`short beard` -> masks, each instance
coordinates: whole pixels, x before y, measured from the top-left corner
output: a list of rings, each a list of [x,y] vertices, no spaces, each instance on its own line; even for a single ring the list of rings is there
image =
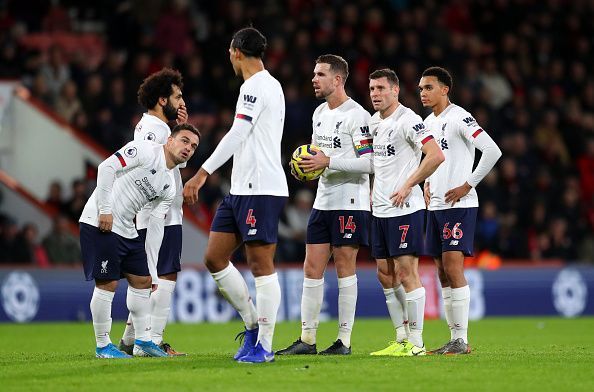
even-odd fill
[[[167,104],[163,107],[163,113],[166,118],[168,121],[172,121],[176,120],[178,116],[177,109],[173,107],[173,106],[169,100],[167,100]]]

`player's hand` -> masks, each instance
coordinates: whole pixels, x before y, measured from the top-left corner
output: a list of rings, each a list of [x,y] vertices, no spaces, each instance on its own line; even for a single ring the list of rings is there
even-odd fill
[[[392,194],[390,198],[394,206],[402,208],[405,202],[405,201],[409,196],[412,191],[412,187],[409,186],[405,184],[405,185],[401,187],[398,191]]]
[[[330,158],[325,155],[321,150],[317,150],[313,152],[312,151],[312,155],[301,155],[302,160],[297,163],[305,172],[309,172],[321,169],[328,167],[330,162]]]
[[[186,123],[188,119],[188,115],[187,110],[185,105],[180,105],[180,106],[177,111],[177,117],[176,121],[178,125],[179,124]]]
[[[431,195],[430,190],[429,183],[427,182],[424,183],[423,194],[426,206],[427,209],[429,207]]]
[[[445,193],[445,202],[448,203],[452,203],[451,206],[453,207],[455,203],[460,201],[460,199],[469,193],[472,188],[466,181],[464,184],[458,187],[452,189]]]
[[[208,173],[204,169],[200,168],[198,172],[184,185],[183,193],[184,201],[185,203],[190,205],[195,204],[198,200],[198,193],[204,184],[208,175]]]
[[[113,223],[113,218],[112,214],[99,214],[98,221],[99,226],[97,227],[99,228],[101,232],[111,232]]]

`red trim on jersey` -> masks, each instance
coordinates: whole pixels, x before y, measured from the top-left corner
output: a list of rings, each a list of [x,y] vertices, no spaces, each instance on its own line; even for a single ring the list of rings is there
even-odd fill
[[[435,138],[431,135],[428,136],[422,140],[421,144],[422,142],[422,146],[423,145],[429,141],[430,140]]]
[[[252,120],[252,117],[251,117],[247,115],[238,113],[237,115],[236,113],[236,118],[243,119],[250,122],[251,124]]]
[[[372,144],[373,140],[374,139],[364,139],[362,140],[361,141],[361,145],[363,145]]]
[[[483,133],[483,130],[481,129],[479,129],[473,133],[472,137],[476,138],[482,131]]]
[[[119,152],[116,151],[114,154],[119,160],[123,168],[127,166],[127,165],[124,159]]]

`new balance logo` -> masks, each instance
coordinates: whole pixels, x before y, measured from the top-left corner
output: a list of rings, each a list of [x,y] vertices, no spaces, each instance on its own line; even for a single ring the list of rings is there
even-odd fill
[[[459,241],[457,240],[451,240],[449,244],[451,246],[457,246],[459,243]]]
[[[351,239],[352,237],[352,233],[345,233],[343,237],[343,238],[347,239]]]
[[[406,249],[408,245],[407,243],[401,243],[399,246],[400,249]]]
[[[249,95],[244,95],[244,102],[249,103],[255,104],[254,103],[256,102],[257,98],[257,97]]]
[[[106,274],[107,272],[107,268],[108,260],[105,260],[101,262],[101,272],[102,274]]]
[[[448,144],[446,139],[444,138],[440,140],[440,145],[442,150],[448,149]]]
[[[257,233],[257,229],[251,228],[253,229],[249,229],[247,235],[251,236],[256,234]]]

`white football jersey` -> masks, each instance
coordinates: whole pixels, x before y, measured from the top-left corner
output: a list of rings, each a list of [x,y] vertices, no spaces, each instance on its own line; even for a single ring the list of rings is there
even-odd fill
[[[432,133],[425,126],[421,117],[405,106],[400,104],[392,114],[385,119],[381,119],[379,112],[375,113],[371,119],[373,140],[373,154],[374,179],[372,195],[372,212],[374,216],[383,218],[407,215],[426,208],[421,188],[417,185],[412,188],[412,192],[406,200],[402,208],[394,206],[390,199],[391,195],[403,186],[406,181],[419,166],[422,153],[421,148],[428,141],[434,138]]]
[[[429,210],[440,210],[452,208],[464,208],[479,207],[477,193],[474,186],[467,195],[460,199],[453,207],[445,202],[445,195],[447,191],[462,185],[466,182],[472,173],[475,156],[474,140],[483,130],[469,112],[454,104],[450,104],[437,118],[432,112],[424,121],[425,126],[433,132],[446,159],[429,178],[431,196]]]
[[[85,206],[79,221],[93,226],[98,227],[98,216],[100,212],[107,213],[111,212],[113,216],[113,232],[125,238],[134,238],[138,236],[133,220],[137,213],[149,202],[151,207],[151,215],[160,218],[164,218],[170,207],[175,197],[175,181],[172,170],[167,169],[164,150],[163,146],[147,141],[132,141],[116,152],[99,166],[99,173],[98,184]],[[103,187],[103,179],[109,177],[110,173],[115,173],[115,180],[110,191],[109,184]]]
[[[148,140],[160,144],[166,144],[167,140],[171,133],[169,126],[163,121],[157,117],[144,112],[143,116],[136,126],[134,133],[134,140]],[[170,209],[166,216],[165,222],[165,226],[176,225],[181,225],[183,218],[183,185],[181,175],[178,167],[185,167],[185,162],[172,170],[175,180],[175,184],[176,196]],[[147,204],[138,214],[136,220],[136,225],[138,229],[147,229],[151,210],[151,206]]]
[[[265,70],[255,74],[243,83],[241,87],[236,107],[236,117],[251,122],[253,126],[248,137],[243,142],[240,149],[233,156],[233,162],[230,193],[234,195],[259,195],[288,196],[288,188],[285,174],[281,161],[281,144],[285,115],[285,103],[284,94],[280,83]]]
[[[356,158],[361,155],[373,152],[373,143],[369,128],[370,114],[354,100],[350,98],[337,108],[329,109],[327,102],[321,103],[314,112],[312,118],[313,133],[312,138],[312,143],[320,148],[326,156],[336,158]],[[370,210],[370,183],[368,174],[353,173],[326,168],[319,180],[317,192],[313,208],[320,210]]]

